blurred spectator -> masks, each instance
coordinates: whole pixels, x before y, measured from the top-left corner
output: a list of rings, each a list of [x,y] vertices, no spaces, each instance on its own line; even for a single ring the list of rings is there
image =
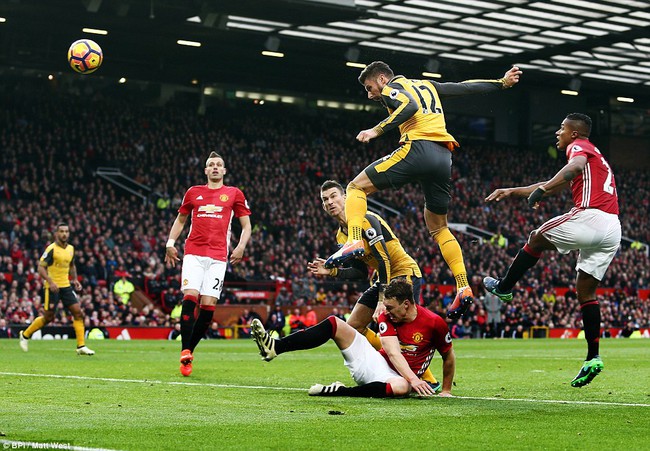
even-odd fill
[[[110,337],[107,329],[99,324],[98,321],[93,319],[94,320],[89,321],[89,325],[86,332],[86,338],[92,340],[100,340],[107,339]]]
[[[282,337],[285,335],[283,329],[285,326],[285,317],[279,305],[276,305],[274,309],[269,316],[265,325],[266,331],[274,331],[277,333],[277,337]]]
[[[247,197],[254,206],[253,232],[245,260],[227,273],[249,283],[306,278],[305,264],[315,256],[331,254],[330,230],[321,222],[321,200],[303,194],[317,192],[324,179],[351,179],[361,167],[381,152],[375,144],[350,143],[348,131],[367,123],[366,113],[342,112],[309,116],[282,106],[264,109],[222,104],[200,116],[193,109],[172,104],[153,108],[135,99],[113,96],[88,103],[84,99],[28,80],[17,81],[15,94],[2,94],[3,115],[0,119],[0,186],[5,187],[0,198],[0,314],[8,323],[25,325],[39,315],[42,285],[35,263],[48,240],[48,232],[61,217],[70,218],[78,270],[85,287],[79,295],[85,314],[96,311],[107,326],[133,325],[137,318],[112,290],[116,267],[132,273],[131,283],[146,291],[156,304],[145,321],[172,324],[160,294],[180,287],[180,270],[164,264],[162,251],[184,187],[205,182],[199,169],[211,142],[228,158],[230,183],[246,188]],[[549,175],[563,164],[559,161],[549,161],[545,152],[467,140],[454,155],[453,182],[455,208],[449,213],[449,222],[470,224],[492,234],[499,231],[509,242],[504,249],[457,233],[469,274],[503,273],[532,226],[564,210],[569,193],[548,199],[536,212],[523,208],[518,202],[500,203],[498,209],[482,201],[494,188],[506,183],[530,184],[539,167],[546,167]],[[572,327],[579,319],[572,274],[576,256],[568,255],[546,261],[526,274],[510,306],[493,306],[476,291],[476,314],[482,306],[494,331],[500,322],[501,309],[513,328],[524,319],[558,327]],[[650,288],[650,258],[644,253],[622,246],[600,285],[616,291],[599,297],[606,327],[624,327],[631,315],[640,327],[649,327],[650,303],[639,301],[639,290]],[[400,217],[383,210],[405,248],[422,267],[427,284],[455,284],[439,252],[421,226],[419,187],[406,186],[398,192],[384,191],[375,195],[376,200],[399,210]],[[640,243],[650,243],[650,174],[645,171],[615,167],[624,235]],[[155,196],[146,202],[93,175],[98,165],[114,166],[158,193],[175,193],[171,208],[157,209]],[[356,300],[354,288],[326,280],[315,287],[317,301],[346,313]],[[570,287],[552,306],[541,301],[542,294],[527,290],[529,286]],[[423,290],[425,301],[435,311],[443,306],[442,295],[437,287]],[[80,121],[87,125],[73,136],[59,132]],[[71,323],[62,308],[50,324]],[[283,312],[292,302],[290,293],[279,291],[290,298],[280,303]],[[518,165],[499,164],[517,158]],[[255,164],[273,159],[274,165]]]
[[[282,330],[284,326],[283,322],[279,321],[277,313],[272,313],[269,317],[265,325],[265,329],[270,333],[273,338],[280,338],[284,335]]]
[[[206,338],[209,339],[223,339],[225,338],[221,333],[219,329],[219,325],[217,321],[213,321],[208,329],[206,333]]]
[[[248,309],[244,309],[238,320],[237,324],[239,325],[239,338],[246,338],[250,337],[250,324],[253,319],[257,319],[261,321],[262,319],[259,314],[254,311]]]
[[[304,316],[300,313],[300,309],[295,307],[289,321],[290,329],[290,333],[296,332],[305,328],[305,320]]]
[[[181,331],[180,330],[180,322],[175,322],[172,329],[168,335],[168,340],[180,340]]]
[[[481,335],[481,338],[495,338],[496,334],[491,323],[487,323]]]
[[[132,282],[127,279],[131,275],[125,271],[116,271],[115,275],[121,278],[116,282],[115,282],[113,290],[118,299],[125,305],[129,303],[131,295],[135,290],[135,287]]]
[[[498,297],[491,293],[486,292],[484,298],[484,305],[487,311],[487,322],[493,326],[497,325],[500,321],[502,301]]]
[[[630,337],[634,332],[637,328],[635,325],[633,321],[629,321],[625,326],[625,327],[620,330],[617,336],[617,338],[630,338]]]
[[[336,317],[344,321],[346,321],[346,319],[344,315],[342,314],[338,308],[334,307],[331,314]]]
[[[182,299],[180,296],[177,300],[176,304],[170,313],[170,319],[173,321],[180,321],[180,319],[182,312]]]
[[[506,239],[501,232],[501,231],[500,227],[497,231],[497,233],[493,235],[490,239],[490,244],[495,245],[499,247],[504,248],[506,247],[507,241]]]
[[[462,318],[459,318],[452,326],[450,330],[450,334],[453,339],[461,339],[465,337],[466,336],[466,332]]]
[[[524,330],[523,325],[519,324],[513,333],[512,338],[518,338],[520,339],[524,338]]]
[[[172,312],[177,306],[182,299],[182,293],[172,287],[168,287],[163,296],[163,309],[168,312]]]
[[[277,306],[284,307],[292,304],[292,296],[288,292],[286,287],[282,286],[277,296],[276,295],[275,304]]]
[[[14,338],[14,337],[11,330],[7,325],[6,319],[2,318],[0,318],[0,339],[5,338]]]
[[[304,327],[310,327],[316,325],[318,322],[317,314],[316,313],[311,305],[307,305],[306,310],[306,312],[304,316]]]

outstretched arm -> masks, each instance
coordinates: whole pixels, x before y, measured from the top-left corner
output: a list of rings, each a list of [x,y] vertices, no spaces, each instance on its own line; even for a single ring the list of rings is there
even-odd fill
[[[572,181],[572,180],[584,170],[587,162],[587,158],[583,156],[576,156],[569,161],[563,168],[559,170],[553,178],[543,184],[542,187],[547,193],[551,192],[556,192],[558,188],[562,188]]]
[[[325,259],[318,257],[307,264],[307,269],[316,277],[329,276],[347,280],[360,280],[367,279],[368,273],[368,267],[362,261],[355,259],[349,262],[343,267],[339,268],[327,269],[324,267]]]
[[[468,80],[456,83],[442,83],[431,81],[432,85],[433,84],[441,97],[449,97],[473,94],[492,92],[513,87],[514,85],[518,83],[522,72],[517,66],[514,66],[506,72],[502,78],[493,80],[489,79],[482,79]]]
[[[537,208],[539,201],[546,195],[551,194],[557,191],[562,187],[569,183],[579,174],[583,171],[588,159],[583,156],[576,156],[571,159],[552,179],[540,185],[532,192],[528,198],[529,207]]]
[[[485,199],[486,202],[494,201],[498,202],[501,200],[511,196],[524,197],[528,197],[534,190],[546,182],[539,182],[528,186],[520,187],[499,188],[495,190],[488,196]]]
[[[307,263],[307,268],[310,273],[315,276],[320,277],[324,277],[329,275],[336,276],[338,271],[329,270],[324,267],[325,259],[318,257],[311,261]]]

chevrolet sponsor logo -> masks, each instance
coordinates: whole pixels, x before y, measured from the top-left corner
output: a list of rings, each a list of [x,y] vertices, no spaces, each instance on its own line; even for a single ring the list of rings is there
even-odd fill
[[[415,352],[419,349],[418,348],[416,345],[408,344],[404,344],[400,343],[400,347],[403,353],[404,352]]]
[[[221,212],[223,211],[223,207],[221,206],[217,206],[213,204],[207,204],[209,205],[202,206],[198,208],[198,212],[204,212],[210,214],[217,212]]]

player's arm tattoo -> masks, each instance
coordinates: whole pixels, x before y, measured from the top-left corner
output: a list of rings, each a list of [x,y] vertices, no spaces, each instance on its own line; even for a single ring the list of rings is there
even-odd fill
[[[583,156],[575,156],[563,168],[559,170],[553,178],[544,184],[544,188],[548,191],[553,191],[567,185],[576,177],[582,173],[587,162],[587,158]]]
[[[572,169],[568,168],[567,169],[563,174],[563,179],[568,182],[574,179],[578,174],[578,172]]]

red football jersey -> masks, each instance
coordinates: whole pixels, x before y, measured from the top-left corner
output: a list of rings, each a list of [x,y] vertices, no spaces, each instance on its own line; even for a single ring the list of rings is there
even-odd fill
[[[417,317],[412,323],[394,323],[389,320],[385,313],[381,314],[378,319],[380,336],[397,336],[400,344],[402,354],[415,374],[420,376],[426,371],[436,350],[441,353],[447,353],[452,346],[452,341],[446,321],[438,315],[423,307],[417,305]],[[390,360],[382,348],[380,352],[392,368]]]
[[[249,216],[251,213],[244,195],[237,187],[225,186],[215,189],[210,189],[207,185],[191,186],[185,194],[182,204],[178,211],[182,214],[191,215],[191,227],[185,243],[185,254],[208,257],[221,261],[227,261],[229,243],[231,231],[231,221],[233,217]]]
[[[567,146],[566,152],[567,160],[571,160],[574,156],[583,156],[587,158],[587,163],[582,172],[571,181],[571,186],[574,203],[577,208],[596,208],[608,213],[619,214],[619,209],[614,175],[608,163],[597,148],[587,139],[577,139]]]

